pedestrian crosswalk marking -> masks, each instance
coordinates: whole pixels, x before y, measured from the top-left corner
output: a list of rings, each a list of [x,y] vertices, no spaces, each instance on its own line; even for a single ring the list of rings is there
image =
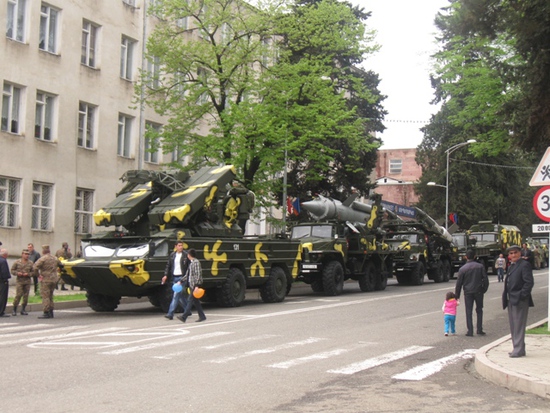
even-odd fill
[[[415,354],[431,349],[434,347],[422,346],[412,346],[407,348],[365,360],[360,362],[354,363],[342,368],[329,370],[326,372],[332,373],[349,375],[375,367]]]
[[[476,351],[473,349],[468,349],[455,354],[415,367],[403,373],[392,376],[393,379],[399,380],[420,381],[440,371],[445,367],[462,359],[468,359],[473,357]]]
[[[203,348],[207,350],[211,350],[216,349],[223,347],[239,344],[260,340],[272,338],[277,336],[270,334],[264,334],[264,335],[248,337],[241,340],[237,340],[233,341],[220,343],[215,345],[204,346]]]
[[[75,338],[82,338],[88,336],[93,337],[106,332],[125,329],[124,328],[112,327],[109,328],[94,330],[74,332],[49,336],[28,338],[26,339],[21,339],[17,340],[17,343],[27,342],[31,341],[35,341],[35,343],[28,344],[28,347],[35,348],[51,346],[53,342],[57,345],[61,345],[67,343],[59,340],[69,340]],[[55,340],[53,341],[45,341],[43,340]],[[2,342],[2,344],[6,344],[6,342]],[[61,328],[56,330],[62,330]]]
[[[210,360],[206,360],[207,362],[220,364],[239,359],[261,354],[266,354],[275,352],[280,350],[289,349],[296,347],[315,343],[325,339],[312,337],[304,340],[286,343],[276,346],[255,350],[250,351],[233,356],[229,356]]]

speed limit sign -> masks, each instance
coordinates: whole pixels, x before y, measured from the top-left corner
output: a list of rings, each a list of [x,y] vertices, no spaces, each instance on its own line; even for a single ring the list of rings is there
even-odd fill
[[[535,195],[533,201],[533,207],[536,214],[542,221],[550,222],[550,186],[546,186],[539,189]]]

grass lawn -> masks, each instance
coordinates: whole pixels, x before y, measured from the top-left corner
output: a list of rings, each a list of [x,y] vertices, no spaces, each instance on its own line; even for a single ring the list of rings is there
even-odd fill
[[[530,329],[525,332],[528,334],[541,334],[550,335],[550,333],[548,329],[548,322],[546,322],[546,323],[536,328]]]
[[[86,293],[76,293],[78,294],[56,295],[54,293],[54,302],[62,302],[71,301],[86,300]],[[28,304],[37,304],[42,302],[41,298],[40,296],[36,296],[31,293],[28,299]],[[9,298],[7,303],[13,303],[13,298]]]

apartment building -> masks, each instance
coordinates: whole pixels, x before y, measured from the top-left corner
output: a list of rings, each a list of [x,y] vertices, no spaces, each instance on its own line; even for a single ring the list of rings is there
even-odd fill
[[[377,160],[376,167],[374,172],[377,185],[375,192],[381,194],[383,201],[390,202],[406,206],[412,206],[418,202],[418,196],[414,190],[414,184],[422,175],[422,169],[416,162],[415,158],[416,154],[416,149],[395,149],[379,150]]]
[[[83,235],[94,231],[93,212],[110,201],[123,185],[119,179],[127,169],[159,169],[164,162],[172,161],[174,155],[146,151],[150,143],[143,138],[145,127],[160,128],[166,121],[149,109],[140,107],[135,101],[134,88],[140,69],[155,70],[155,65],[143,60],[143,40],[155,23],[155,17],[144,18],[145,0],[50,0],[7,0],[0,8],[0,21],[5,30],[0,43],[0,80],[3,92],[1,105],[0,150],[0,241],[16,256],[30,241],[36,245],[49,244],[54,251],[66,240],[75,251]]]

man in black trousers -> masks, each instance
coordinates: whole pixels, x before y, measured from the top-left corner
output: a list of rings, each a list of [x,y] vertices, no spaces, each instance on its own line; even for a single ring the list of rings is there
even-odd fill
[[[531,265],[528,260],[522,259],[522,250],[518,245],[514,245],[508,248],[508,256],[510,263],[504,283],[504,289],[502,297],[503,309],[508,308],[508,315],[513,347],[513,351],[508,354],[513,358],[526,356],[525,343],[525,333],[529,307],[534,306],[531,294],[532,289],[534,285],[534,279]]]
[[[455,294],[457,301],[460,297],[461,290],[464,289],[464,299],[466,316],[467,330],[466,336],[473,336],[473,306],[475,301],[476,306],[477,324],[477,335],[485,335],[483,328],[483,303],[484,295],[488,288],[489,282],[484,266],[480,263],[475,261],[475,254],[473,250],[468,250],[466,254],[467,263],[460,268],[455,288]]]
[[[9,315],[5,313],[5,309],[7,305],[9,290],[9,280],[11,277],[10,269],[7,262],[8,252],[4,247],[0,251],[0,317],[9,317]]]

